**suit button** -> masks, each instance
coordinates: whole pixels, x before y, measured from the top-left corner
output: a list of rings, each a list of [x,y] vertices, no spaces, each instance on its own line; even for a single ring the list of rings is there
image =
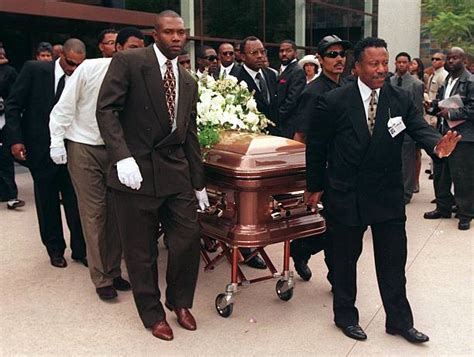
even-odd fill
[[[151,128],[148,127],[144,129],[149,132],[150,130],[151,132]]]
[[[144,109],[147,110],[149,109],[149,106],[145,106]]]
[[[172,150],[170,148],[168,151],[168,154],[171,154],[172,152]]]

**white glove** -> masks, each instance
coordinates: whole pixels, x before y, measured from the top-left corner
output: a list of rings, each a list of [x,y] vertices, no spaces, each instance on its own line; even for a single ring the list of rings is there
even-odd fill
[[[140,172],[138,165],[133,157],[129,157],[119,161],[116,163],[119,181],[126,186],[136,190],[140,189],[143,179]]]
[[[63,147],[51,147],[50,150],[50,156],[53,162],[58,165],[67,163],[67,153],[65,148]]]
[[[203,211],[210,206],[207,193],[206,188],[201,189],[203,190],[195,190],[195,194],[198,201],[199,206],[201,211]]]

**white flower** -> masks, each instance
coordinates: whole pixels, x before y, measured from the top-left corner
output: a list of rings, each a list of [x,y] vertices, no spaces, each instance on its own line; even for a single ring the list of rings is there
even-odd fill
[[[246,82],[242,80],[239,84],[241,87],[247,89],[248,87],[247,83]]]
[[[247,102],[246,105],[249,110],[253,112],[257,111],[257,105],[255,100],[252,96]]]
[[[259,116],[256,114],[252,112],[249,112],[249,113],[245,115],[244,121],[252,125],[253,126],[258,124],[259,120]]]

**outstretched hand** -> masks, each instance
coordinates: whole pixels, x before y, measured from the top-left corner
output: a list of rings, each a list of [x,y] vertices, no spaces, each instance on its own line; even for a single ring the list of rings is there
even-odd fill
[[[455,131],[454,132],[450,131],[448,131],[441,139],[438,143],[437,143],[435,152],[438,157],[441,158],[449,156],[455,148],[458,142],[461,140],[462,136]]]

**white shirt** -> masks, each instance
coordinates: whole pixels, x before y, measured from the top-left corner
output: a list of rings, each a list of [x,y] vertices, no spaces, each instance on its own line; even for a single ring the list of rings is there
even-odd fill
[[[230,73],[235,64],[236,63],[233,63],[228,66],[229,67],[224,67],[222,64],[220,67],[220,72],[219,77],[222,77],[225,71],[225,76],[230,75]]]
[[[454,79],[451,76],[448,80],[444,94],[444,98],[442,99],[446,99],[450,97],[454,86],[458,80],[459,77],[458,77]]]
[[[65,83],[66,83],[69,77],[64,71],[60,65],[59,63],[60,59],[61,58],[58,58],[55,63],[54,74],[55,82],[54,91],[56,95],[56,93],[57,87],[60,79],[64,74],[65,76]]]
[[[281,75],[288,66],[290,64],[297,61],[295,58],[294,60],[293,60],[287,65],[283,65],[283,64],[281,65],[279,74]]]
[[[51,147],[64,147],[64,138],[79,143],[91,145],[104,145],[97,123],[96,114],[96,109],[99,91],[104,78],[111,61],[111,58],[86,59],[74,72],[67,82],[60,99],[51,112],[49,125],[51,136]]]
[[[250,75],[259,89],[260,90],[261,90],[260,83],[258,79],[256,79],[257,74],[260,73],[261,76],[265,79],[264,75],[261,69],[259,71],[255,71],[251,69],[245,64],[243,66],[245,69]]]
[[[175,59],[170,59],[175,79],[176,86],[175,107],[175,116],[173,122],[172,131],[176,130],[176,118],[178,110],[179,85],[179,74],[177,57],[173,58]],[[167,71],[166,61],[169,60],[160,50],[155,43],[153,46],[159,65],[160,70],[162,79],[164,80],[166,69]]]
[[[367,123],[368,125],[368,115],[369,105],[371,97],[372,89],[368,87],[365,83],[360,80],[359,76],[357,80],[359,91],[363,102]],[[378,102],[379,95],[380,91],[379,87],[377,90],[376,88],[376,101]]]

